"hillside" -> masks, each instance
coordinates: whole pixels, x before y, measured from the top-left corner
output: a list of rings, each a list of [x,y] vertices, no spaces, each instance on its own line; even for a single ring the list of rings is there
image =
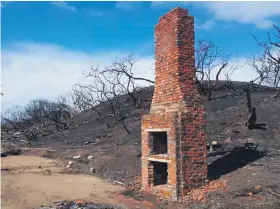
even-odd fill
[[[153,87],[140,89],[138,96],[143,100],[148,100],[147,106],[143,109],[137,109],[132,105],[128,104],[126,110],[127,114],[137,116],[126,119],[126,123],[131,134],[127,134],[120,124],[108,129],[104,124],[97,120],[93,120],[98,117],[95,112],[90,110],[81,113],[73,117],[69,122],[69,130],[65,130],[51,135],[44,140],[31,141],[31,147],[38,147],[54,149],[59,151],[70,157],[80,149],[94,155],[96,171],[108,178],[115,179],[126,178],[139,173],[141,141],[140,130],[140,118],[137,113],[141,114],[149,111],[150,103],[153,91]],[[269,126],[268,130],[249,130],[244,126],[248,116],[248,111],[246,105],[246,100],[244,96],[229,97],[219,99],[206,103],[206,114],[208,141],[217,140],[222,142],[231,137],[233,144],[240,143],[244,143],[247,138],[251,138],[263,148],[271,148],[280,149],[280,141],[275,143],[276,139],[280,139],[280,123],[279,119],[280,105],[280,99],[272,97],[275,93],[269,89],[263,88],[255,92],[252,97],[253,103],[257,106],[258,122],[268,122]],[[87,171],[92,166],[88,164],[82,167]],[[118,173],[114,168],[118,168],[123,173]],[[122,165],[123,161],[127,163]],[[16,142],[17,139],[11,140]],[[106,167],[106,171],[102,167]]]
[[[120,123],[110,129],[98,120],[94,120],[97,116],[96,112],[89,110],[85,111],[73,117],[69,122],[69,129],[51,135],[44,140],[32,141],[28,147],[39,148],[45,148],[55,150],[57,152],[46,152],[42,155],[52,158],[59,158],[67,163],[75,156],[80,155],[79,159],[74,160],[73,170],[80,172],[90,173],[90,168],[93,168],[94,174],[108,180],[115,180],[130,184],[140,173],[141,153],[140,118],[138,115],[149,111],[150,102],[148,102],[146,107],[140,110],[129,104],[126,107],[127,114],[136,116],[128,118],[125,122],[131,134],[127,134]],[[219,153],[218,155],[209,153],[209,178],[215,179],[239,169],[248,164],[260,159],[265,155],[263,151],[267,153],[274,154],[280,150],[280,98],[274,96],[276,93],[266,88],[261,88],[252,94],[253,104],[257,106],[257,121],[262,122],[266,122],[270,125],[267,130],[249,130],[244,126],[248,116],[248,111],[246,105],[246,100],[244,96],[222,98],[206,103],[206,113],[208,141],[216,140],[223,144],[224,152]],[[246,140],[258,145],[257,152],[247,152],[233,153],[228,154],[231,150],[237,147],[241,147],[245,145]],[[140,89],[142,90],[138,92],[140,99],[150,101],[153,93],[153,87]],[[93,155],[93,160],[86,159],[88,155]],[[15,139],[11,139],[12,142],[18,144]],[[275,178],[270,173],[269,178]],[[277,184],[278,189],[280,184]]]

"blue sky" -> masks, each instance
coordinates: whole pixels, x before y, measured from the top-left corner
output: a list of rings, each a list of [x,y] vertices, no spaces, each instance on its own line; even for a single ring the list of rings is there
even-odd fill
[[[135,69],[138,74],[152,76],[154,44],[154,27],[160,17],[176,6],[180,6],[189,10],[189,14],[195,17],[195,34],[196,40],[208,40],[223,48],[227,51],[244,59],[251,53],[258,53],[260,49],[250,34],[253,34],[262,40],[266,40],[266,32],[273,32],[272,23],[280,24],[280,2],[1,2],[1,44],[2,56],[1,65],[3,90],[5,94],[2,99],[2,105],[4,109],[11,105],[26,103],[30,99],[41,98],[53,98],[60,93],[64,93],[70,90],[72,85],[77,81],[81,72],[96,64],[107,64],[110,59],[124,56],[130,53],[136,54],[139,59],[139,64]],[[22,87],[16,89],[11,81],[12,80]]]
[[[228,11],[223,14],[219,10],[235,9],[226,2],[222,2],[226,6],[211,6],[206,2],[109,2],[8,2],[4,2],[2,10],[2,47],[5,48],[17,41],[30,41],[48,44],[54,44],[75,50],[81,50],[87,52],[97,52],[110,50],[123,51],[127,51],[145,55],[153,53],[154,26],[157,22],[159,17],[163,15],[175,6],[180,6],[188,9],[190,14],[194,16],[196,21],[196,40],[203,39],[210,40],[232,53],[247,54],[258,49],[251,35],[251,33],[261,38],[265,38],[266,32],[270,30],[271,23],[262,25],[261,22],[265,21],[280,22],[279,12],[275,12],[277,15],[269,15],[268,11],[266,15],[258,14],[248,15],[243,22],[239,15],[243,17],[242,11],[237,15],[231,14],[239,11]],[[245,8],[254,10],[254,5],[258,2],[252,2]],[[272,1],[271,6],[280,10],[272,4],[280,4]],[[240,1],[233,4],[245,4]],[[264,1],[263,4],[269,4]]]

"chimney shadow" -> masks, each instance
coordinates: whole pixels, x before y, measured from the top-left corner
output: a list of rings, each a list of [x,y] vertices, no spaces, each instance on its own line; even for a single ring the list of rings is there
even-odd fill
[[[208,166],[208,179],[211,180],[215,180],[220,178],[221,176],[232,172],[247,165],[248,164],[253,162],[267,155],[266,154],[266,153],[262,151],[252,150],[254,149],[247,149],[246,147],[242,147],[240,148],[235,148],[228,154],[216,160],[209,165]]]
[[[249,130],[258,129],[263,130],[267,130],[267,123],[256,123],[254,124],[250,124],[248,127]]]

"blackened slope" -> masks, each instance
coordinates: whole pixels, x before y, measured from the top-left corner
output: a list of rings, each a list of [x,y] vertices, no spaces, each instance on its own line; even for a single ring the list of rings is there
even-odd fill
[[[141,150],[140,121],[140,117],[131,117],[125,121],[131,133],[130,135],[126,133],[121,124],[118,124],[112,128],[108,128],[98,120],[91,121],[98,116],[95,112],[89,110],[81,113],[71,119],[69,126],[69,130],[57,133],[51,136],[44,141],[36,141],[31,144],[35,147],[47,147],[60,150],[62,156],[72,155],[68,153],[78,150],[86,150],[93,155],[95,160],[91,161],[87,164],[76,164],[81,171],[88,171],[90,167],[96,168],[97,174],[106,178],[115,179],[130,178],[140,173],[140,154]],[[257,105],[258,121],[270,123],[268,131],[258,130],[254,130],[248,131],[245,125],[248,115],[246,103],[246,98],[242,96],[218,99],[206,104],[206,112],[208,140],[219,140],[222,142],[231,136],[233,145],[244,143],[247,138],[253,138],[262,147],[280,149],[280,98],[273,98],[274,93],[270,89],[262,88],[252,95],[253,104]],[[142,100],[147,101],[147,105],[142,112],[148,112],[153,91],[153,87],[141,89],[138,93]],[[131,104],[127,104],[126,111],[129,115],[137,114],[140,110],[136,108]],[[85,146],[86,142],[92,143]],[[277,139],[278,143],[274,144]]]

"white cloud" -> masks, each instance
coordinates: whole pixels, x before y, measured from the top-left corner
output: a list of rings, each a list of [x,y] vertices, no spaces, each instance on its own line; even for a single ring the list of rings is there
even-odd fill
[[[61,9],[68,10],[73,12],[77,12],[77,11],[76,7],[72,6],[71,7],[68,3],[61,1],[57,2],[52,2],[52,6],[53,5],[60,8]]]
[[[199,30],[200,29],[209,30],[215,25],[215,21],[211,19],[212,20],[208,20],[201,24],[202,25],[196,24],[196,26]]]
[[[29,42],[30,43],[20,42],[13,45],[11,48],[2,50],[2,59],[1,66],[2,80],[1,84],[3,84],[1,91],[5,94],[2,97],[2,108],[4,110],[11,106],[16,105],[24,106],[29,100],[41,98],[48,99],[55,99],[58,95],[70,92],[73,85],[83,78],[82,73],[90,68],[90,66],[100,66],[109,65],[113,59],[125,57],[127,53],[112,52],[102,53],[88,53],[66,49],[55,45],[40,44]],[[133,69],[134,76],[143,77],[153,79],[154,77],[154,60],[153,56],[140,57],[136,55],[136,57],[139,61],[135,65]],[[236,70],[232,76],[232,80],[248,81],[255,77],[255,73],[247,66]],[[247,59],[240,59],[240,63],[244,63]],[[220,79],[225,79],[225,76],[221,74]],[[146,85],[143,82],[138,84]]]
[[[2,106],[3,110],[14,105],[24,105],[32,99],[42,98],[49,99],[55,99],[59,94],[71,91],[73,84],[77,83],[78,79],[82,77],[82,73],[90,68],[91,64],[93,66],[101,65],[100,66],[111,64],[112,59],[119,58],[126,56],[128,54],[115,52],[101,53],[87,53],[65,49],[54,45],[45,45],[33,43],[18,43],[8,50],[4,49],[2,51],[2,64],[1,62],[2,82],[3,85],[1,91],[5,94],[2,97]],[[135,76],[144,76],[149,78],[153,77],[153,56],[149,57],[136,57],[140,60],[134,66]]]
[[[275,17],[280,16],[280,2],[257,1],[255,2],[221,2],[215,1],[217,2],[206,2],[198,4],[206,7],[214,14],[216,19],[226,21],[235,21],[244,24],[253,24],[259,28],[268,28],[272,26],[272,20],[271,18]]]
[[[273,26],[273,21],[265,19],[261,20],[258,20],[260,21],[256,24],[258,28],[265,29],[269,28]]]

